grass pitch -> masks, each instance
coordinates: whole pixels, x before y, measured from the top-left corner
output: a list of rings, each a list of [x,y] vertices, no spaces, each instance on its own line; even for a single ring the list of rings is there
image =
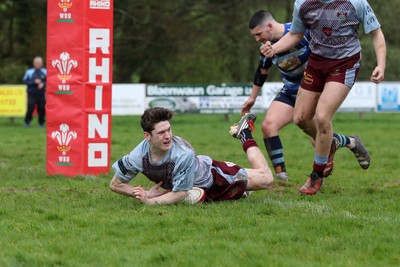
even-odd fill
[[[133,199],[109,192],[108,185],[113,173],[96,176],[82,176],[71,179],[60,176],[45,176],[45,130],[35,126],[25,129],[20,118],[12,125],[7,118],[0,118],[0,266],[367,266],[400,266],[400,193],[399,148],[400,114],[366,114],[361,121],[357,113],[338,113],[334,121],[334,130],[344,134],[359,134],[373,159],[369,170],[363,171],[348,148],[339,150],[336,155],[333,175],[326,179],[323,190],[314,196],[300,196],[298,189],[305,181],[312,167],[313,150],[308,138],[295,125],[290,125],[281,132],[288,172],[291,179],[287,184],[276,181],[273,190],[256,192],[249,198],[235,201],[198,205],[180,204],[168,206],[145,206]],[[190,141],[199,154],[206,154],[217,160],[231,161],[249,168],[239,141],[228,136],[229,125],[238,120],[238,115],[230,115],[230,121],[225,121],[222,115],[186,115],[177,114],[172,122],[173,133]],[[138,116],[130,117],[113,117],[112,144],[112,162],[131,150],[143,137]],[[260,129],[262,113],[257,120],[256,139],[265,155]],[[140,174],[134,182],[147,186],[151,184]]]

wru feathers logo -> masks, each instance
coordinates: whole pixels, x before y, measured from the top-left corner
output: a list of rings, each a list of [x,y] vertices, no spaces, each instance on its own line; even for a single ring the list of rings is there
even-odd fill
[[[69,80],[73,76],[70,74],[72,67],[76,68],[78,66],[78,62],[76,60],[70,59],[70,54],[67,52],[62,52],[60,55],[60,60],[57,59],[52,61],[52,65],[53,67],[57,67],[60,73],[58,76],[59,80],[61,80],[64,85],[68,79]]]
[[[59,126],[60,131],[53,131],[51,135],[52,138],[57,140],[59,145],[57,147],[58,150],[62,153],[63,157],[60,157],[60,161],[65,162],[69,162],[69,157],[65,156],[67,152],[71,149],[70,142],[72,139],[76,139],[78,134],[74,131],[70,131],[68,124],[64,123]]]

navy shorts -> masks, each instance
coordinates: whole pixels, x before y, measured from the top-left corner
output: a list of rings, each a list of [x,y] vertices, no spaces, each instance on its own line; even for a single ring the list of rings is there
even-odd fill
[[[283,87],[276,95],[273,101],[277,101],[282,102],[293,107],[294,107],[296,100],[298,90],[291,90],[285,87]]]

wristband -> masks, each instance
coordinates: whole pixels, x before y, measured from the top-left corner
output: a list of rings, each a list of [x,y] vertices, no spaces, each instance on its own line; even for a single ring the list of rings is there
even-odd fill
[[[262,87],[268,76],[267,74],[263,74],[261,73],[261,69],[259,65],[255,73],[253,83],[255,85]]]

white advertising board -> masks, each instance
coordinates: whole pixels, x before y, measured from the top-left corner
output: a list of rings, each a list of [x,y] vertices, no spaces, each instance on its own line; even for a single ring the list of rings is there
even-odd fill
[[[377,85],[371,82],[356,82],[346,98],[340,107],[339,111],[376,111],[376,99]]]
[[[179,113],[239,113],[243,104],[248,98],[251,92],[251,84],[209,84],[201,85],[145,84],[113,84],[112,97],[112,115],[141,115],[146,108],[154,106],[162,106],[172,109]],[[400,82],[383,82],[379,84],[375,84],[371,82],[356,82],[356,83],[339,109],[339,112],[362,112],[385,111],[400,111]],[[266,111],[276,95],[281,89],[283,84],[280,82],[266,82],[263,87],[261,93],[251,111],[257,113],[262,113]]]
[[[241,107],[248,98],[252,89],[251,84],[197,84],[187,85],[181,84],[177,85],[173,84],[148,84],[146,91],[146,107],[154,107],[159,106],[171,109],[178,113],[190,113],[213,114],[219,114],[240,113]],[[264,108],[261,95],[257,100],[251,111],[257,113],[261,112],[265,112],[265,106]]]
[[[112,115],[140,115],[144,112],[145,108],[145,92],[146,84],[113,84],[112,91]]]

